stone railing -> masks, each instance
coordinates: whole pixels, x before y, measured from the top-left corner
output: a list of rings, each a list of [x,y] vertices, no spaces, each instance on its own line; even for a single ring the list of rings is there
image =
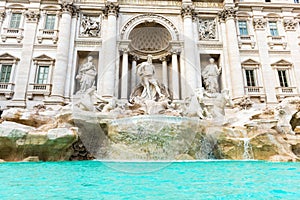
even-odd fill
[[[254,36],[252,35],[238,35],[238,40],[239,48],[240,48],[244,45],[250,45],[252,49],[255,47],[255,43]]]
[[[41,29],[40,29],[37,37],[39,43],[42,43],[44,39],[45,40],[52,40],[53,43],[56,44],[58,39],[58,30]]]
[[[15,38],[19,44],[23,38],[23,33],[24,29],[18,28],[19,29],[11,28],[3,28],[3,33],[1,34],[1,38],[4,43],[7,39],[8,38]]]
[[[261,86],[246,86],[244,87],[245,93],[246,95],[252,97],[259,97],[261,102],[264,102],[265,100],[266,95],[265,94],[263,89],[265,89]]]
[[[273,36],[269,35],[271,36],[267,36],[268,40],[268,44],[271,50],[272,49],[273,49],[274,46],[282,46],[284,50],[285,48],[286,50],[287,43],[285,37],[286,36]]]
[[[27,98],[31,100],[31,98],[32,100],[34,95],[38,95],[49,96],[51,93],[51,89],[52,85],[50,84],[40,84],[32,83],[34,84],[29,84],[29,86],[27,94]]]
[[[295,87],[277,87],[275,88],[276,90],[276,95],[279,100],[281,100],[287,97],[295,96],[299,95],[297,93],[297,88]]]
[[[7,99],[8,99],[12,98],[14,91],[14,84],[12,83],[0,83],[0,94],[4,94],[6,98]]]

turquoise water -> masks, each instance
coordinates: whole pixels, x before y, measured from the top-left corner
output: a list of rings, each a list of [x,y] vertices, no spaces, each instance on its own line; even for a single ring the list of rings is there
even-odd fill
[[[0,164],[0,199],[10,199],[15,200],[22,199],[106,199],[110,200],[127,199],[211,199],[300,199],[300,163],[276,163],[253,161],[222,161],[200,162],[152,163],[126,163],[91,161],[84,162],[51,162],[29,163],[8,163]]]

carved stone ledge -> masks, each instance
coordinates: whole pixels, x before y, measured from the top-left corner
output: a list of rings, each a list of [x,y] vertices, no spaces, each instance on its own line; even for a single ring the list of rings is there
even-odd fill
[[[233,7],[226,7],[228,8],[224,8],[221,12],[220,10],[218,13],[219,20],[224,22],[227,19],[231,18],[235,18],[236,16],[237,9]]]
[[[29,22],[38,22],[38,21],[40,17],[40,13],[38,12],[32,11],[29,11],[25,12],[26,21]]]
[[[266,19],[262,18],[254,18],[253,21],[253,25],[256,31],[257,30],[264,30],[266,27],[267,22]]]
[[[286,31],[294,31],[296,30],[297,22],[296,20],[292,19],[285,19],[283,22],[284,27]]]
[[[105,16],[111,15],[118,16],[119,9],[119,5],[118,3],[108,2],[105,4],[105,12],[104,10]]]
[[[194,13],[195,7],[192,5],[183,5],[181,9],[181,13],[182,17],[192,17]]]

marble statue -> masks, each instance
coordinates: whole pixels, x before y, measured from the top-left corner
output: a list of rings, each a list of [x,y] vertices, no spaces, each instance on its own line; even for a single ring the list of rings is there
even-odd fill
[[[154,99],[157,93],[160,96],[158,97],[163,97],[163,94],[162,94],[157,81],[154,77],[155,73],[155,69],[153,64],[152,63],[152,56],[150,55],[149,54],[146,62],[142,62],[141,64],[137,65],[137,72],[140,78],[143,89],[144,87],[141,97],[145,99]]]
[[[82,28],[82,30],[80,34],[84,36],[96,37],[99,36],[100,30],[100,23],[96,21],[89,16],[83,16],[81,24]]]
[[[197,88],[192,96],[186,99],[186,105],[184,115],[191,117],[198,117],[201,119],[208,119],[212,118],[211,114],[208,111],[204,102],[204,88]]]
[[[213,118],[223,118],[225,115],[225,107],[228,106],[233,107],[234,105],[233,103],[228,89],[223,89],[222,92],[217,95],[215,99],[211,111],[210,109],[210,114],[211,112]]]
[[[115,97],[109,98],[104,98],[100,96],[95,93],[96,94],[94,94],[97,99],[97,100],[101,102],[99,106],[95,108],[99,111],[104,112],[102,113],[107,113],[111,111],[116,108],[117,108],[117,99]]]
[[[81,94],[80,99],[76,102],[74,104],[74,108],[79,108],[80,110],[89,111],[94,111],[93,96],[95,92],[95,87],[90,87],[92,88],[88,88],[85,92]]]
[[[77,93],[77,94],[81,94],[85,92],[88,89],[95,85],[95,78],[97,74],[96,68],[92,61],[93,59],[93,57],[92,56],[88,56],[87,62],[84,64],[83,65],[79,71],[79,73],[76,77],[76,79],[78,79],[80,83],[80,89]]]
[[[206,91],[210,93],[217,93],[219,92],[219,88],[218,77],[219,76],[221,72],[221,68],[220,68],[215,64],[215,60],[212,58],[210,58],[209,61],[210,65],[209,63],[202,71],[202,76]]]

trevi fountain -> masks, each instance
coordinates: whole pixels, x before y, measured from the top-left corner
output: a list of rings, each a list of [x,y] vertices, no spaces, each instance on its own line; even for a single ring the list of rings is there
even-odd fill
[[[254,103],[247,95],[237,100],[232,100],[227,89],[220,90],[218,78],[222,72],[222,68],[216,65],[213,58],[209,58],[209,64],[205,66],[202,73],[203,87],[193,91],[192,95],[181,101],[173,101],[173,92],[156,78],[155,67],[152,63],[152,55],[148,55],[144,61],[137,65],[136,71],[139,81],[126,101],[115,98],[106,98],[98,95],[95,91],[95,78],[97,74],[92,61],[93,57],[89,56],[86,63],[82,65],[76,77],[81,87],[76,94],[77,100],[65,106],[53,106],[37,105],[32,109],[11,108],[3,111],[1,115],[0,134],[0,158],[4,161],[40,160],[45,161],[74,160],[89,160],[93,159],[104,160],[154,161],[161,160],[169,161],[180,160],[217,160],[221,159],[238,160],[298,161],[300,157],[300,97],[285,98],[282,102],[273,107]]]

